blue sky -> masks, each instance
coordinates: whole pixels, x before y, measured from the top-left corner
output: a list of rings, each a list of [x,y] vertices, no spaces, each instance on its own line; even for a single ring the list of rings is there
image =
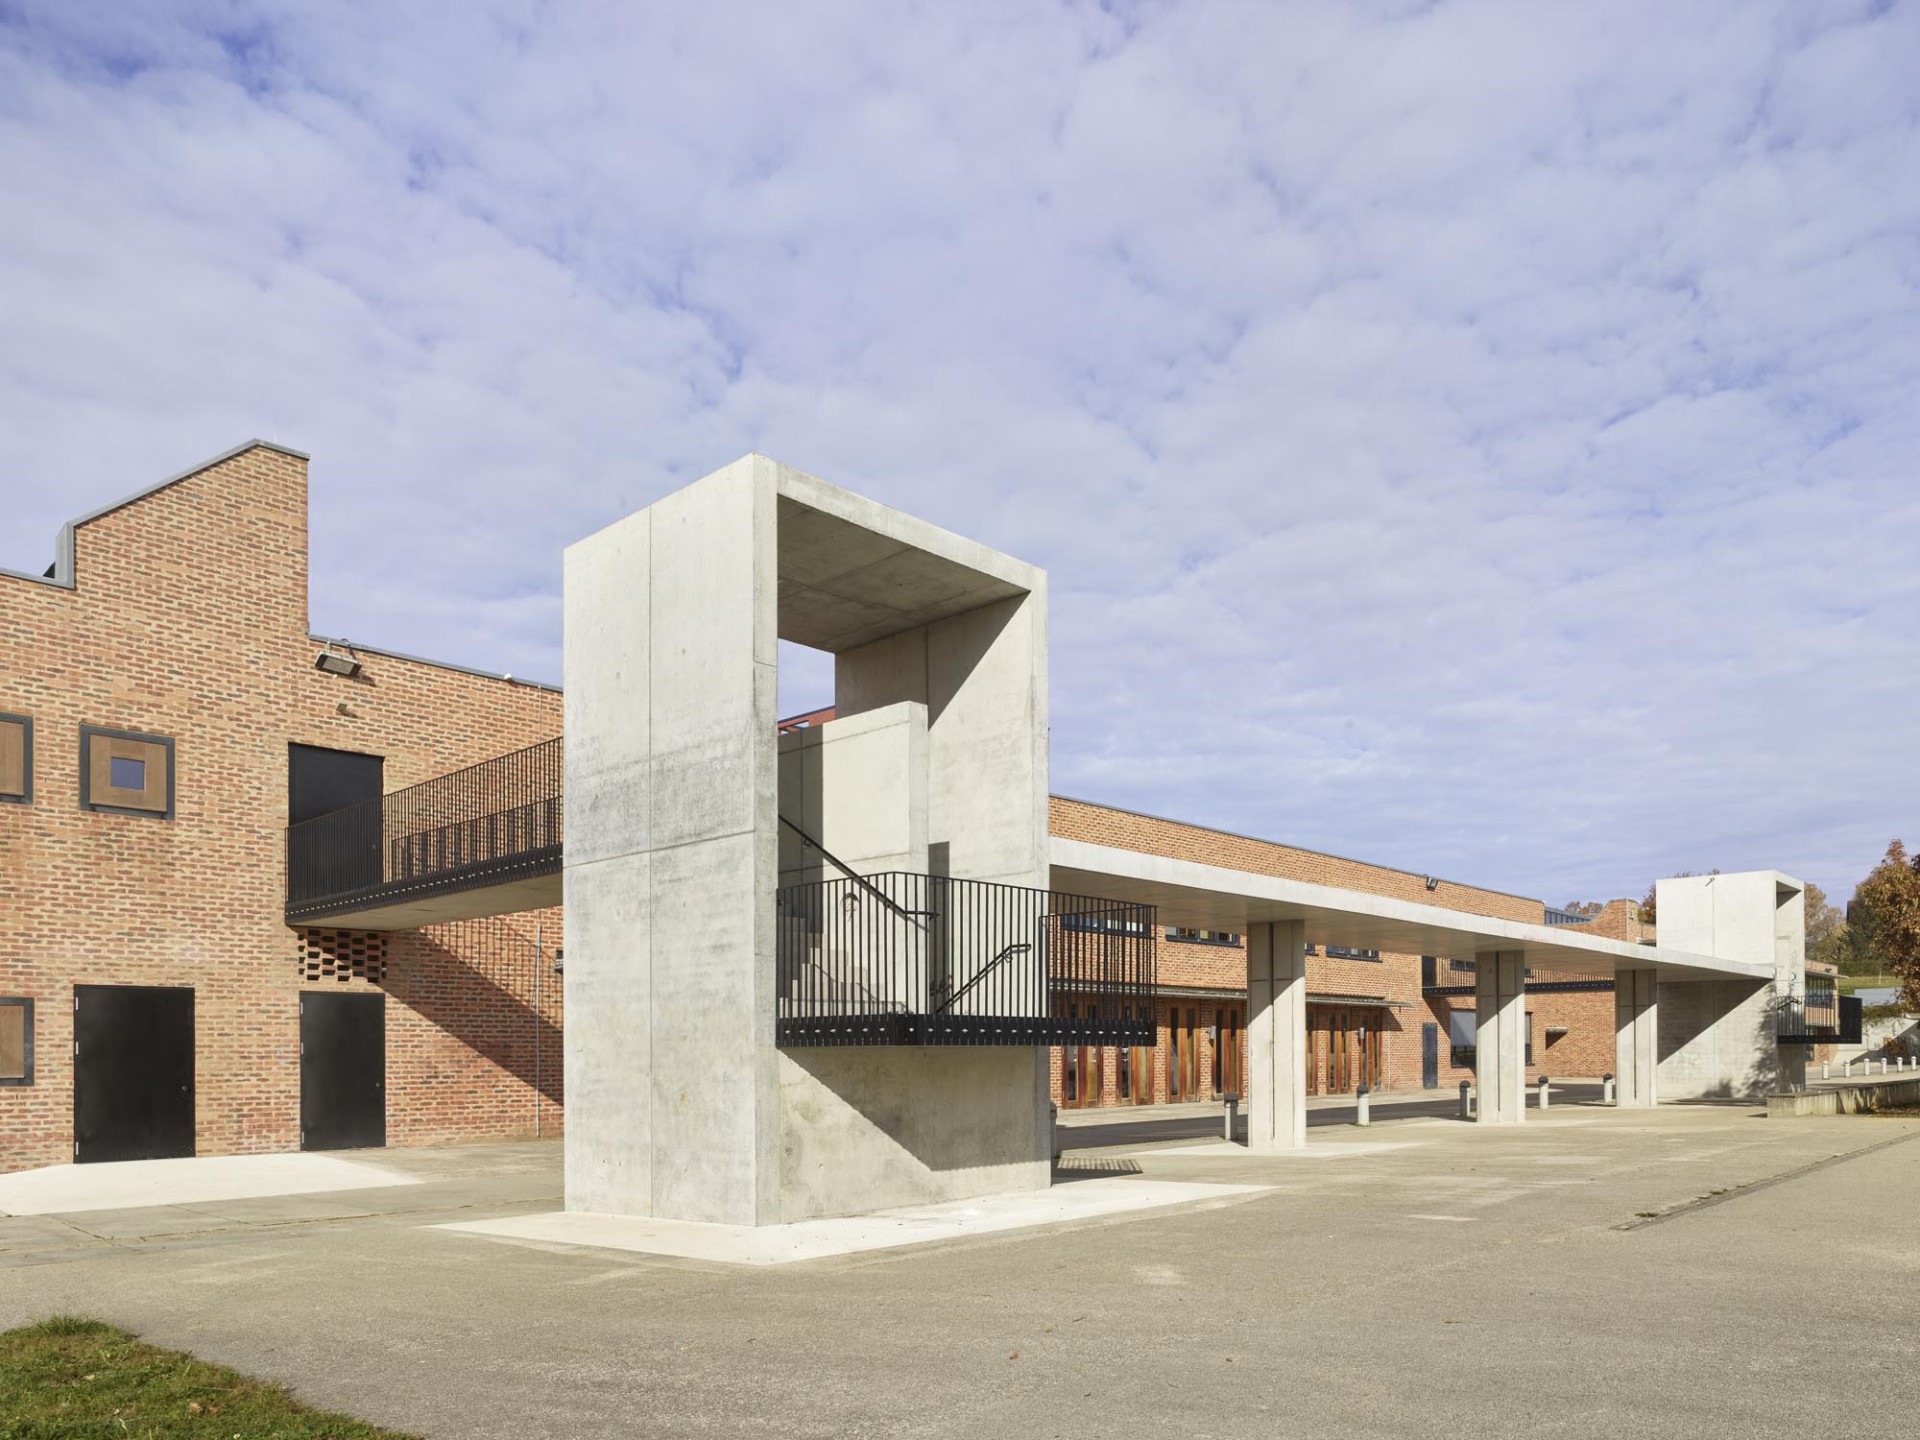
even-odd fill
[[[1920,395],[1920,6],[1774,3],[804,6],[49,4],[0,1],[0,566],[42,568],[60,521],[258,433],[313,452],[316,629],[528,676],[558,678],[560,547],[744,452],[757,449],[1046,565],[1053,576],[1054,789],[1561,901],[1635,893],[1674,871],[1778,866],[1845,893],[1896,833],[1920,841]]]

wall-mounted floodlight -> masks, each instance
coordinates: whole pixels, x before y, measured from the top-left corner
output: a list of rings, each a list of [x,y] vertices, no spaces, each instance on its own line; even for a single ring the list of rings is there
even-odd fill
[[[1440,882],[1438,877],[1428,875],[1425,879],[1425,887],[1428,892],[1432,892],[1438,889]]]
[[[320,653],[315,662],[317,670],[334,675],[350,678],[357,676],[361,669],[361,664],[355,657],[334,653],[330,648]]]

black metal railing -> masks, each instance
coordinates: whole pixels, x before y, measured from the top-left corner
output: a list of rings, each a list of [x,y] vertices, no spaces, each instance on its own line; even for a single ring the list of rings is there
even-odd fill
[[[424,897],[560,871],[564,817],[562,740],[555,738],[369,801],[289,826],[286,839],[287,883],[286,920],[301,924],[387,901]]]
[[[786,886],[776,892],[777,1043],[787,1047],[838,1045],[1143,1045],[1153,1043],[1157,972],[1154,907],[995,883],[899,871]]]
[[[1805,997],[1781,997],[1774,1002],[1772,1014],[1776,1044],[1831,1044],[1854,1045],[1862,1043],[1862,1003],[1858,998],[1816,993]]]

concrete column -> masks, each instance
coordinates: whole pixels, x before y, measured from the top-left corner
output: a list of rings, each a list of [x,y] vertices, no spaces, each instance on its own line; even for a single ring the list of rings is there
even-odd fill
[[[1306,1046],[1304,922],[1290,921],[1252,925],[1247,936],[1249,1008],[1246,1041],[1248,1061],[1248,1145],[1250,1150],[1284,1150],[1304,1147],[1306,1128],[1304,1062]]]
[[[777,882],[775,493],[770,463],[755,456],[731,466],[568,548],[565,564],[566,994],[573,1021],[566,1027],[566,1202],[569,1209],[739,1224],[765,1223],[778,1214],[779,1099],[774,1049],[773,894]]]
[[[1525,1066],[1524,953],[1516,952],[1481,952],[1476,958],[1476,1076],[1479,1099],[1478,1122],[1485,1124],[1510,1124],[1523,1122],[1525,1110]]]
[[[1658,982],[1656,972],[1649,968],[1620,968],[1616,973],[1616,1059],[1617,1105],[1622,1108],[1644,1108],[1656,1105],[1658,1096]]]

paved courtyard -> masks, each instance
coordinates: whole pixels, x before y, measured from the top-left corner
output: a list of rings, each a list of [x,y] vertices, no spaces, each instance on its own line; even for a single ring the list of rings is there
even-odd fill
[[[417,1183],[0,1219],[0,1326],[63,1310],[89,1314],[293,1387],[310,1402],[430,1435],[1080,1436],[1120,1432],[1197,1436],[1602,1436],[1890,1434],[1906,1430],[1919,1344],[1902,1308],[1920,1268],[1911,1217],[1920,1198],[1920,1120],[1860,1117],[1770,1122],[1748,1107],[1669,1107],[1637,1114],[1572,1104],[1505,1132],[1470,1127],[1411,1106],[1369,1129],[1316,1125],[1303,1155],[1256,1158],[1196,1134],[1145,1144],[1125,1127],[1076,1119],[1064,1132],[1063,1178],[1130,1176],[1269,1187],[1195,1206],[948,1243],[759,1269],[504,1241],[432,1226],[554,1209],[559,1199],[559,1146],[546,1142],[350,1155]]]

